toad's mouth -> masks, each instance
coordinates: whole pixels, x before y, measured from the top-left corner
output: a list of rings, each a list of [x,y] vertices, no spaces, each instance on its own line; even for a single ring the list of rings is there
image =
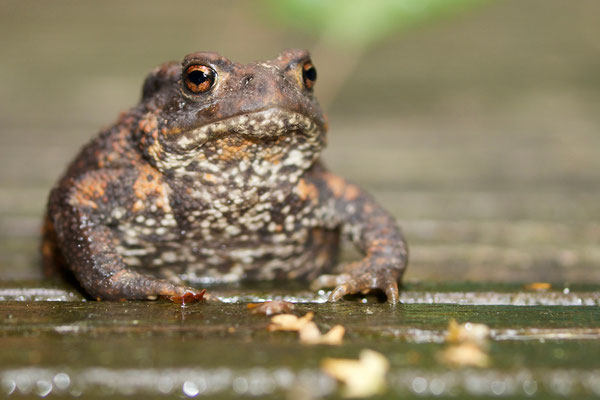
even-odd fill
[[[180,133],[174,140],[175,146],[182,151],[190,150],[198,147],[210,140],[221,138],[228,135],[238,135],[253,138],[273,138],[289,134],[297,134],[312,138],[316,137],[322,129],[317,123],[310,118],[297,112],[288,111],[277,108],[271,108],[265,110],[233,116],[193,129]]]

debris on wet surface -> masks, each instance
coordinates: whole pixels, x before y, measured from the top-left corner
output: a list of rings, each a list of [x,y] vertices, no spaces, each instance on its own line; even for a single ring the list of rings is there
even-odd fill
[[[323,344],[328,345],[341,345],[345,332],[345,328],[340,325],[333,326],[329,331],[324,334],[321,333],[316,323],[312,320],[314,316],[314,312],[309,312],[301,317],[291,314],[283,314],[277,315],[271,318],[271,323],[267,326],[267,330],[272,331],[294,331],[298,332],[298,336],[301,343],[311,345]]]
[[[448,330],[445,339],[447,343],[455,344],[468,343],[473,343],[478,346],[483,347],[487,347],[491,332],[489,327],[484,324],[476,324],[468,322],[460,324],[454,319],[450,319],[448,326]]]
[[[487,293],[515,297],[523,293],[523,285],[410,283],[406,285],[414,299],[425,299],[431,294],[477,294],[469,301],[482,300],[476,304],[407,303],[390,306],[373,297],[352,297],[336,303],[294,302],[294,315],[259,316],[250,313],[247,302],[228,303],[204,302],[182,306],[163,300],[135,302],[108,302],[82,301],[81,297],[56,301],[12,300],[0,302],[0,388],[2,395],[13,394],[42,396],[46,393],[66,396],[91,395],[107,398],[135,398],[140,396],[235,397],[240,395],[284,397],[302,393],[314,398],[342,394],[335,381],[321,370],[320,361],[327,358],[357,360],[362,349],[368,348],[385,355],[391,367],[385,377],[386,395],[408,398],[426,396],[523,396],[545,398],[553,396],[600,395],[600,318],[598,306],[552,304],[534,305],[490,304]],[[245,296],[255,298],[279,298],[284,292],[298,299],[303,298],[303,288],[280,286],[276,289],[250,287],[218,290],[220,296]],[[489,363],[473,360],[469,365],[450,362],[455,358],[476,360],[467,347],[459,348],[458,356],[447,353],[445,359],[439,359],[446,349],[471,342],[488,344],[475,346],[489,358]],[[599,287],[570,285],[570,296],[598,296]],[[23,293],[37,286],[53,293],[68,293],[68,288],[40,282],[26,286],[20,281]],[[335,334],[344,340],[336,346],[307,345],[310,340],[300,340],[302,336],[317,338],[316,344]],[[273,319],[278,322],[277,329],[292,329],[288,332],[267,331]],[[530,292],[542,298],[561,292],[553,289],[547,292]],[[17,283],[0,284],[4,293],[15,289]]]
[[[343,396],[349,398],[362,398],[369,397],[384,392],[386,387],[385,377],[390,365],[388,360],[381,354],[373,350],[365,349],[360,352],[358,360],[349,359],[329,358],[324,359],[321,363],[321,369],[327,374],[333,377],[344,384],[342,391]]]
[[[187,291],[180,296],[168,296],[168,300],[183,306],[200,302],[206,299],[204,297],[207,290],[204,289],[198,292]],[[155,298],[148,300],[157,300]]]
[[[467,322],[463,324],[459,324],[455,319],[451,319],[448,324],[448,328],[445,339],[448,346],[437,354],[437,360],[452,367],[475,367],[484,368],[490,366],[489,347],[489,341],[491,334],[490,328],[484,324]]]
[[[438,359],[442,362],[454,367],[477,367],[484,368],[490,365],[490,359],[486,351],[474,343],[469,342],[453,345],[448,347],[439,353]]]
[[[278,314],[287,314],[294,310],[294,304],[289,302],[278,300],[274,300],[258,303],[251,303],[247,304],[247,308],[249,309],[252,314],[263,314],[267,316]]]
[[[271,318],[271,323],[266,327],[270,331],[299,331],[311,322],[314,316],[314,312],[309,312],[304,315],[305,316],[299,317],[293,314],[283,314],[277,315]]]
[[[529,284],[527,284],[523,287],[527,290],[540,291],[546,291],[551,289],[551,284],[547,282],[533,282]]]
[[[329,331],[322,335],[314,322],[306,325],[301,329],[299,331],[300,343],[315,345],[319,344],[328,345],[341,345],[342,343],[345,332],[345,328],[341,325],[334,325]]]

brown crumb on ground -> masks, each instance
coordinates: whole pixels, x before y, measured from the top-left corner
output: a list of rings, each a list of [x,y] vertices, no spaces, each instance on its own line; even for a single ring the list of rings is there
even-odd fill
[[[252,314],[263,314],[269,316],[279,314],[289,314],[294,308],[294,304],[286,301],[275,300],[273,301],[269,301],[258,303],[250,303],[246,306]]]

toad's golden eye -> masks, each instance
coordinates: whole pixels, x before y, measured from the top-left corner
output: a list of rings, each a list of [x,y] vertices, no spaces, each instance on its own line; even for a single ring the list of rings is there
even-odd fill
[[[316,69],[313,64],[309,61],[303,65],[302,70],[303,81],[306,88],[308,89],[312,89],[315,84],[317,77],[317,73]]]
[[[216,79],[216,74],[215,70],[207,66],[197,64],[199,65],[192,65],[188,67],[185,72],[184,79],[185,86],[193,93],[204,93],[211,89],[215,83]]]

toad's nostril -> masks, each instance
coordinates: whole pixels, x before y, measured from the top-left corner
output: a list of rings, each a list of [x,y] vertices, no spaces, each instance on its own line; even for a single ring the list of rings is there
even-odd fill
[[[250,74],[251,75],[247,75],[243,78],[242,79],[242,85],[246,86],[247,85],[254,79],[254,75]]]

